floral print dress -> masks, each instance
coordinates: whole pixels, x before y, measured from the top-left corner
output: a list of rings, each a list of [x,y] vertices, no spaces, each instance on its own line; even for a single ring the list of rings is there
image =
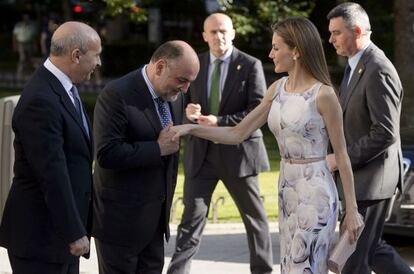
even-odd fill
[[[280,168],[278,201],[279,199],[279,217],[281,274],[323,274],[328,273],[327,264],[328,254],[334,241],[334,234],[338,213],[338,196],[335,184],[329,171],[325,159],[304,164],[292,163],[282,159]],[[317,109],[316,97],[322,83],[317,83],[310,89],[300,93],[286,92],[285,87],[288,76],[280,80],[268,119],[268,125],[276,138],[282,158],[293,159],[325,158],[329,141],[324,121]]]

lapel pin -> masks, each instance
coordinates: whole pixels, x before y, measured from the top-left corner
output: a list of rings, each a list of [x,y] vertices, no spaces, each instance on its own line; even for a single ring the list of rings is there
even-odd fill
[[[363,70],[361,67],[358,71],[358,74],[361,74]]]
[[[235,69],[240,70],[242,66],[240,64],[236,66],[238,67]]]

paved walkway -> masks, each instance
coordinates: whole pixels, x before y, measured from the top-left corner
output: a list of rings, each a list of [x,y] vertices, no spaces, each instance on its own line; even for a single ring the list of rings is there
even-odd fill
[[[249,262],[249,256],[246,237],[244,228],[242,224],[208,224],[204,234],[201,247],[192,264],[192,273],[197,274],[250,274],[248,260]],[[274,264],[274,274],[280,274],[279,265],[279,235],[277,227],[277,223],[271,223],[270,226],[272,240]],[[90,260],[82,259],[80,268],[82,274],[98,274],[96,254],[92,243],[92,251]],[[167,267],[172,255],[174,247],[176,231],[176,224],[171,225],[172,231],[172,236],[170,241],[165,247],[166,258],[165,259],[165,268]],[[11,270],[9,264],[6,250],[0,247],[0,274],[11,274]],[[414,246],[399,247],[398,250],[414,270]],[[164,269],[163,274],[167,271]]]

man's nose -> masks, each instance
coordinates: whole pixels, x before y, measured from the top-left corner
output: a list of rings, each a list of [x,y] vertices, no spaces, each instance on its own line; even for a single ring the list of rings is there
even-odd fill
[[[99,67],[101,67],[102,63],[101,65],[101,59],[99,55],[97,65]]]
[[[186,85],[185,83],[181,89],[182,92],[185,93],[188,91],[190,84],[191,83],[186,83]]]
[[[217,38],[222,39],[224,35],[223,34],[222,32],[217,32],[216,35]]]

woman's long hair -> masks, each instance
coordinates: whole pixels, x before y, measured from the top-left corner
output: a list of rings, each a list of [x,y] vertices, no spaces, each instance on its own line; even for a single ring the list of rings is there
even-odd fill
[[[329,74],[321,39],[318,31],[311,21],[303,17],[290,17],[273,25],[272,28],[273,32],[280,36],[288,46],[292,49],[296,47],[300,55],[300,59],[305,69],[317,80],[326,85],[332,86]]]

